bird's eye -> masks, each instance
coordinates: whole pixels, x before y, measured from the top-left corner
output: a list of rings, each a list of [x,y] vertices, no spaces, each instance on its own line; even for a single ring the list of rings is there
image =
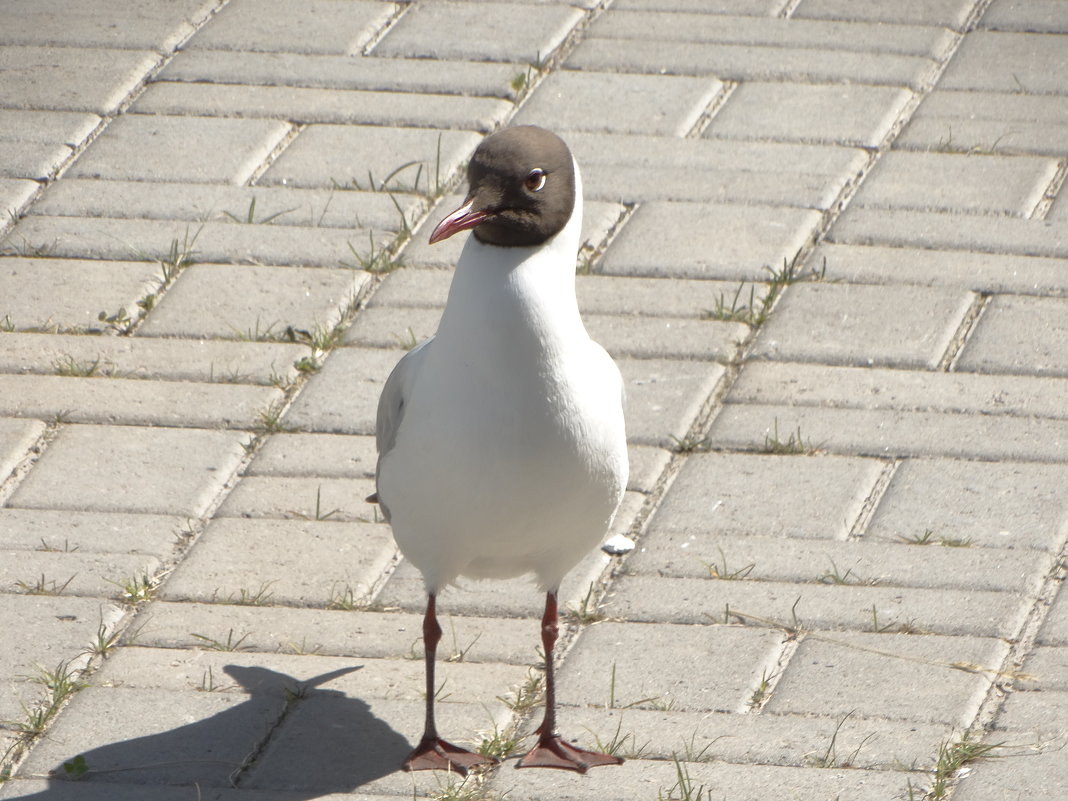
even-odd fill
[[[544,170],[540,169],[533,169],[527,176],[525,180],[525,187],[532,192],[539,192],[545,185],[547,176]]]

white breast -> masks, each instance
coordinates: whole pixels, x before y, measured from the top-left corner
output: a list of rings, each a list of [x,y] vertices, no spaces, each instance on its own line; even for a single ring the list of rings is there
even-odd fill
[[[533,571],[543,589],[554,589],[567,571],[604,536],[622,496],[628,473],[621,382],[617,368],[601,347],[589,339],[579,317],[574,291],[574,268],[582,206],[578,204],[571,220],[562,232],[539,248],[497,248],[470,238],[463,251],[439,330],[410,383],[403,419],[392,448],[379,463],[378,494],[389,509],[395,537],[403,553],[422,572],[432,593],[459,576],[508,577]]]

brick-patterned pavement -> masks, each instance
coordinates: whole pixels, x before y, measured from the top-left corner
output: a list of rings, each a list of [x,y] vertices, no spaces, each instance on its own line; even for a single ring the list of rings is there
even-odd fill
[[[0,631],[0,797],[64,801],[381,801],[417,798],[529,801],[1058,799],[1068,795],[1068,552],[1068,2],[1064,0],[510,0],[506,2],[339,0],[0,0]],[[625,558],[594,553],[570,574],[561,595],[570,611],[560,670],[561,728],[585,746],[613,747],[628,762],[582,775],[501,767],[470,779],[396,770],[422,725],[421,583],[364,497],[373,489],[375,404],[384,379],[405,349],[435,330],[462,237],[429,247],[426,235],[462,192],[462,167],[483,134],[512,123],[539,123],[567,139],[583,171],[587,210],[577,286],[588,329],[616,358],[627,382],[632,482],[615,528],[638,541]],[[467,584],[443,594],[442,734],[467,744],[529,732],[537,718],[539,593],[523,580]]]

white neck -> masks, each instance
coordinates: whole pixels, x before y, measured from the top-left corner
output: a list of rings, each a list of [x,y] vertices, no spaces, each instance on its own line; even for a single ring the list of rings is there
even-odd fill
[[[578,335],[587,337],[579,315],[575,291],[575,270],[582,225],[581,178],[575,165],[576,194],[575,207],[569,220],[561,231],[542,245],[531,247],[505,247],[484,244],[470,234],[460,257],[438,333],[438,338],[452,341],[458,347],[484,352],[488,349],[504,351],[514,357],[527,350],[537,358],[544,358]]]

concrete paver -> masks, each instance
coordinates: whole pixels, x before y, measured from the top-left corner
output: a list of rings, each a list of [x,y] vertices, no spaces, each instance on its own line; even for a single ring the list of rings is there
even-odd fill
[[[1059,168],[1055,160],[1021,157],[1010,158],[974,154],[964,155],[932,153],[892,152],[881,159],[854,198],[855,205],[866,207],[1000,214],[1027,217],[1034,209]]]
[[[975,300],[970,293],[945,289],[902,287],[877,287],[816,283],[806,283],[792,288],[756,341],[753,356],[775,360],[806,361],[828,364],[934,368],[938,365]],[[803,323],[807,329],[805,337],[795,335]]]
[[[139,512],[196,516],[203,513],[211,503],[220,485],[229,480],[241,460],[240,432],[203,429],[94,425],[73,425],[63,428],[9,500],[8,505],[25,508],[85,510],[116,512]]]
[[[995,373],[1029,374],[1065,376],[1068,372],[1068,305],[1063,299],[1001,295],[993,298],[973,336],[962,353],[958,363],[959,369]]]
[[[517,124],[537,124],[556,130],[577,131],[587,133],[614,133],[683,136],[694,126],[704,110],[721,90],[723,86],[718,80],[680,76],[624,75],[609,73],[563,71],[549,76],[541,85],[541,91],[525,104],[513,121]],[[619,101],[603,113],[593,116],[584,112],[604,96],[615,96]],[[574,99],[573,105],[561,106],[556,100],[563,95]]]
[[[959,90],[980,90],[1065,95],[1065,79],[1068,75],[1068,55],[1064,50],[1062,38],[1056,35],[1033,33],[975,31],[966,38],[956,56],[949,64],[939,84],[941,88]]]
[[[901,89],[855,85],[772,83],[747,82],[736,88],[729,100],[715,116],[705,131],[705,136],[733,139],[748,139],[842,144],[875,147],[886,135],[909,98],[909,93]]]
[[[212,49],[246,51],[259,50],[306,53],[357,54],[397,9],[394,4],[361,0],[341,4],[330,0],[311,0],[298,8],[283,0],[267,0],[255,3],[245,0],[234,0],[221,9],[210,25],[200,30],[187,44],[190,49]]]
[[[150,180],[229,183],[242,184],[289,130],[288,126],[278,120],[232,119],[188,116],[131,114],[119,118],[102,133],[94,145],[69,171],[71,177],[128,180]]]
[[[1030,153],[1056,156],[1061,153],[1068,121],[1068,98],[1030,95],[1006,91],[948,91],[936,90],[925,99],[897,141],[898,146],[926,150],[940,150],[958,153],[994,153],[1003,154]]]
[[[939,751],[959,741],[1005,743],[950,777],[947,798],[976,801],[1064,796],[1063,721],[1066,709],[1068,390],[1065,343],[1068,87],[1063,0],[942,0],[860,4],[838,0],[393,1],[383,0],[139,0],[125,5],[12,0],[0,44],[0,286],[0,686],[0,798],[94,801],[239,801],[507,799],[931,799]],[[462,201],[464,164],[484,133],[514,122],[540,123],[562,132],[582,169],[586,210],[576,286],[588,329],[617,357],[626,383],[632,477],[612,531],[636,539],[627,557],[593,551],[564,581],[561,730],[585,746],[615,748],[629,761],[588,775],[498,768],[460,790],[456,777],[396,770],[421,727],[423,586],[372,505],[375,407],[384,378],[412,340],[433,333],[463,237],[429,247],[429,227]],[[534,730],[540,708],[515,701],[538,689],[541,594],[525,579],[454,586],[441,594],[440,721],[443,735],[461,743]],[[47,684],[66,671],[90,684],[51,712]],[[758,305],[790,263],[806,280],[782,283],[773,306]],[[391,273],[362,269],[388,247]]]
[[[448,1],[418,6],[407,11],[372,50],[373,55],[400,58],[460,59],[475,61],[503,61],[521,65],[520,69],[546,58],[553,52],[582,17],[582,11],[565,4],[497,4],[487,9],[484,3]]]

